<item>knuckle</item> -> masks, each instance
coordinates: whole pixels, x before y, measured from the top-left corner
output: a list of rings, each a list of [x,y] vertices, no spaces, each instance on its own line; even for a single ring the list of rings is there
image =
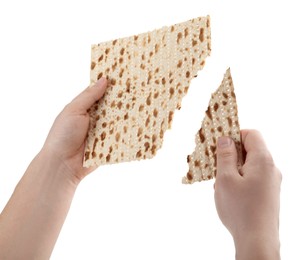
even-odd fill
[[[283,178],[283,176],[280,170],[276,168],[276,174],[278,178],[280,183],[282,182]]]
[[[63,111],[65,111],[69,109],[71,107],[72,103],[71,101],[70,103],[66,104],[63,109]]]
[[[233,151],[229,149],[224,149],[219,152],[218,153],[219,157],[222,158],[229,158],[233,156]]]
[[[251,133],[255,135],[261,135],[260,131],[259,131],[255,129],[251,129],[250,132]]]
[[[274,161],[272,156],[269,151],[265,150],[262,150],[258,151],[257,157],[258,157],[257,159],[263,164],[270,167],[275,167]]]
[[[61,113],[59,114],[64,114],[62,113],[66,114],[69,114],[73,108],[73,103],[71,102],[67,104],[66,104],[63,109]]]

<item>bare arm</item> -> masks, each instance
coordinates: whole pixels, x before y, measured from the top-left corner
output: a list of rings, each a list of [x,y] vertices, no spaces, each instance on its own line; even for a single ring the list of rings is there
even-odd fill
[[[241,260],[248,260],[252,259],[265,260],[273,260],[280,259],[279,224],[280,192],[280,188],[282,176],[279,170],[277,169],[260,133],[254,130],[242,131],[242,140],[247,154],[245,163],[240,174],[237,169],[237,155],[234,143],[232,140],[226,137],[219,139],[218,144],[218,152],[217,157],[218,165],[217,177],[215,185],[215,200],[218,214],[222,222],[230,232],[234,239],[236,251],[236,259]]]
[[[106,80],[101,79],[92,87],[85,90],[69,104],[64,109],[57,117],[42,149],[30,164],[24,175],[18,184],[12,196],[0,216],[0,259],[49,259],[54,246],[69,209],[76,189],[81,180],[94,169],[82,168],[84,148],[86,138],[89,124],[89,117],[87,111],[94,103],[103,96],[106,88]]]

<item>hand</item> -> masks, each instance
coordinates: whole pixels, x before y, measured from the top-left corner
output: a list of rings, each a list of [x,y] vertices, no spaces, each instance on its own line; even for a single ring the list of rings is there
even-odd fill
[[[107,83],[106,79],[101,78],[95,85],[86,89],[81,93],[70,103],[69,103],[57,117],[49,133],[43,148],[49,156],[53,156],[59,159],[59,161],[63,163],[70,172],[75,181],[77,182],[83,179],[88,174],[95,169],[94,167],[90,168],[85,168],[82,166],[86,139],[89,126],[89,118],[88,109],[98,100],[104,95],[106,89]]]
[[[230,232],[234,239],[236,248],[237,256],[241,259],[279,259],[279,215],[280,199],[279,201],[281,178],[281,174],[274,164],[271,154],[267,149],[260,133],[254,130],[242,131],[242,139],[246,153],[246,159],[240,174],[237,168],[237,154],[234,142],[229,137],[223,137],[218,140],[217,149],[217,173],[215,185],[215,201],[218,214],[222,222]]]
[[[64,222],[78,184],[83,177],[93,170],[82,166],[85,145],[89,124],[89,120],[88,109],[98,100],[102,97],[105,91],[107,83],[105,79],[100,79],[95,85],[85,90],[63,109],[56,119],[51,129],[42,149],[32,161],[17,186],[11,198],[1,214],[0,223],[0,259],[49,259],[52,251]],[[17,251],[16,244],[18,245]]]

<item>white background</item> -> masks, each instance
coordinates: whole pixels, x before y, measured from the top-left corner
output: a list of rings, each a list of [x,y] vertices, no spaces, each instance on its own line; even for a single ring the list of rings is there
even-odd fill
[[[3,208],[29,163],[41,147],[54,119],[64,105],[89,84],[90,52],[91,44],[140,33],[208,14],[211,16],[212,37],[212,55],[207,59],[205,67],[192,82],[188,95],[184,98],[181,110],[175,114],[172,129],[166,132],[163,147],[152,160],[101,167],[82,182],[77,191],[70,211],[55,248],[51,259],[134,259],[234,259],[234,250],[232,238],[218,219],[213,200],[213,181],[186,186],[181,184],[181,178],[187,171],[186,155],[192,152],[194,145],[194,135],[199,127],[211,93],[220,83],[226,68],[230,66],[237,95],[241,128],[256,128],[262,132],[278,166],[283,174],[281,198],[281,250],[283,259],[303,259],[302,242],[303,222],[302,200],[303,196],[301,159],[303,146],[302,138],[302,77],[303,45],[302,34],[303,16],[299,1],[210,1],[113,1],[0,1],[0,115],[1,119],[0,138],[0,158],[1,162],[0,179],[0,208]]]

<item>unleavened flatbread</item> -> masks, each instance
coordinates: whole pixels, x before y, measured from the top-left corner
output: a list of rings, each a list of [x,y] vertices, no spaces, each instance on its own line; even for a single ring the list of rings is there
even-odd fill
[[[216,175],[216,151],[217,139],[222,136],[230,136],[235,142],[238,154],[238,169],[243,165],[243,156],[239,123],[237,106],[233,83],[231,76],[230,69],[228,69],[225,74],[221,84],[214,94],[212,94],[202,125],[195,137],[196,146],[194,152],[190,155],[188,155],[187,160],[189,166],[189,170],[186,176],[181,180],[185,184],[191,184],[198,181],[208,180],[214,178]]]
[[[170,126],[172,122],[174,111],[181,108],[181,101],[187,92],[190,82],[204,66],[206,57],[210,55],[211,45],[210,20],[208,16],[194,19],[168,27],[137,35],[93,45],[91,55],[91,84],[95,83],[99,78],[104,77],[108,79],[109,85],[103,98],[90,109],[90,123],[83,165],[87,167],[95,165],[109,164],[149,158],[153,157],[162,145],[164,133]]]

